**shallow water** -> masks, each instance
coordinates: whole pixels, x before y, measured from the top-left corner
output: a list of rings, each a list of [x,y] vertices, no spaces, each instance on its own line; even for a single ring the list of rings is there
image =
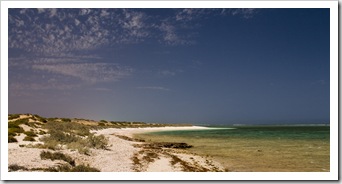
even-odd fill
[[[194,130],[170,131],[156,132],[136,135],[136,137],[151,141],[180,142],[185,142],[194,146],[189,151],[202,155],[207,155],[220,162],[230,171],[259,172],[267,171],[276,172],[287,172],[289,171],[302,172],[312,171],[317,172],[330,172],[330,126],[241,126],[230,129]]]

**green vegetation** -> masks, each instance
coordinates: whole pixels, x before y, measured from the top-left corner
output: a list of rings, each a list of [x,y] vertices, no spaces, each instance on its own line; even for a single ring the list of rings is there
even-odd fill
[[[12,136],[8,136],[8,143],[18,142],[17,139]]]
[[[18,114],[9,114],[8,116],[8,120],[11,120],[19,118],[21,116]]]
[[[65,145],[71,149],[78,150],[80,153],[90,155],[90,148],[101,149],[107,149],[108,141],[103,135],[97,136],[91,133],[90,132],[90,127],[88,126],[72,122],[48,122],[45,126],[48,130],[49,136],[46,136],[41,139],[49,149],[55,150],[60,148],[60,145]]]
[[[88,126],[72,122],[65,122],[51,121],[47,123],[46,123],[44,127],[44,128],[48,129],[48,133],[55,133],[50,131],[53,131],[65,133],[72,134],[72,135],[85,136],[86,136],[90,134],[89,130],[91,129]]]
[[[71,119],[67,118],[61,118],[61,121],[66,122],[71,122]]]
[[[42,151],[40,155],[41,159],[45,160],[48,159],[53,160],[51,161],[58,160],[62,160],[68,163],[72,166],[75,166],[75,162],[71,157],[64,154],[60,152],[57,152],[53,153],[49,151]]]
[[[24,124],[28,124],[29,120],[29,118],[22,118],[24,119],[19,119],[15,121],[9,122],[9,125],[17,125]]]
[[[9,172],[14,171],[22,170],[27,171],[28,169],[26,167],[20,166],[16,164],[11,164],[13,165],[9,165],[8,170],[9,168]]]
[[[70,166],[69,164],[65,164],[57,166],[58,167],[40,168],[33,168],[29,169],[23,166],[20,166],[16,164],[13,164],[8,167],[10,173],[11,172],[20,170],[27,171],[35,171],[54,172],[99,172],[101,171],[97,169],[89,166],[90,165],[83,165],[83,164],[76,166]]]
[[[17,130],[12,128],[13,129],[9,129],[8,132],[8,136],[16,136],[17,135],[16,131],[17,133]]]
[[[27,131],[23,133],[26,135],[32,137],[37,137],[37,133],[36,135],[31,129],[31,131]]]
[[[90,134],[87,138],[86,143],[87,147],[98,149],[107,149],[108,145],[108,139],[103,135],[95,136],[94,134]]]
[[[52,167],[44,169],[43,169],[44,171],[53,172],[99,172],[101,171],[97,169],[89,166],[84,165],[80,165],[73,167],[69,167],[71,166],[64,164],[66,165],[60,165],[56,167]]]
[[[15,136],[20,135],[18,134],[25,132],[23,131],[25,130],[18,125],[28,123],[28,119],[19,119],[19,120],[8,122],[8,143],[18,142],[15,137]],[[20,115],[8,115],[11,117],[15,116],[14,117],[13,119],[19,118],[17,117]]]
[[[39,133],[37,134],[42,135],[46,134],[46,132],[42,130],[39,130]]]
[[[27,136],[22,140],[25,141],[32,141],[30,142],[37,141],[33,138],[35,137]]]

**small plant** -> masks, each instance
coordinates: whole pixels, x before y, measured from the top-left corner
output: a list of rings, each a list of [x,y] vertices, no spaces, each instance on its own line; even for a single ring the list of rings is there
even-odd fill
[[[27,131],[23,133],[26,135],[32,137],[37,137],[37,133],[36,135],[33,131]]]
[[[44,171],[53,172],[99,172],[101,171],[97,169],[89,166],[87,165],[88,166],[83,165],[79,165],[74,167],[70,167],[69,165],[63,164],[65,165],[60,165],[56,167],[52,167],[45,169],[44,170]]]
[[[24,170],[28,170],[26,167],[20,166],[16,164],[11,164],[13,165],[9,165],[8,170],[9,168],[9,172],[13,171]]]
[[[28,144],[25,146],[29,148],[33,148],[46,149],[57,150],[61,148],[58,142],[54,141],[47,141],[49,142],[44,142],[44,144],[39,143],[37,144]]]
[[[9,114],[8,116],[8,120],[11,120],[19,118],[21,116],[18,114]]]
[[[100,126],[105,126],[105,124],[101,122],[97,124]]]
[[[8,136],[8,143],[18,142],[16,138],[12,136]]]
[[[27,136],[22,140],[25,141],[32,141],[30,142],[37,141],[33,138],[35,137]]]
[[[67,118],[61,118],[61,121],[66,122],[71,122],[71,119]]]
[[[100,172],[100,170],[89,166],[90,165],[85,166],[87,165],[79,165],[71,169],[71,172]]]
[[[50,130],[49,132],[50,134],[51,135],[42,140],[54,140],[58,142],[64,143],[68,143],[75,142],[79,141],[81,138],[76,136],[76,135],[68,133],[65,133],[59,130]]]
[[[79,142],[74,142],[70,143],[67,145],[69,149],[76,150],[80,153],[86,155],[88,155],[88,157],[91,153],[90,149],[86,146],[86,142],[84,141],[77,141]]]
[[[12,131],[8,131],[8,136],[13,136],[13,137],[17,135],[17,133]]]
[[[29,127],[38,128],[37,123],[39,124],[39,122],[28,122],[27,124]]]
[[[107,149],[108,141],[108,139],[104,136],[102,135],[96,136],[92,134],[90,134],[86,140],[88,146],[92,148],[101,149]]]
[[[24,119],[19,119],[15,121],[11,122],[8,123],[10,124],[16,124],[14,125],[27,124],[29,122],[29,118],[22,118]]]
[[[46,118],[44,118],[36,114],[32,116],[38,121],[42,122],[43,123],[47,123],[47,122]]]
[[[40,130],[38,134],[41,135],[47,134],[46,133],[46,132],[42,130]]]

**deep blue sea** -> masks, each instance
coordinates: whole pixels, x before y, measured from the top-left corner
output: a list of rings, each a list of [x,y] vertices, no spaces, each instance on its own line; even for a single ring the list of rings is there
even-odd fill
[[[269,125],[265,126],[231,126],[211,127],[216,129],[198,130],[166,131],[137,135],[140,138],[150,141],[181,142],[185,142],[195,147],[189,149],[190,152],[211,157],[220,162],[230,171],[267,171],[278,172],[289,171],[302,172],[306,171],[325,172],[330,171],[330,126],[276,126]]]

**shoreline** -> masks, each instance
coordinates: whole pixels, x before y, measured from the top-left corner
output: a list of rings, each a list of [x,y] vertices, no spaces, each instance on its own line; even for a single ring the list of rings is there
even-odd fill
[[[194,172],[198,171],[203,172],[222,172],[227,170],[221,164],[207,157],[191,153],[186,148],[174,146],[178,144],[172,143],[172,147],[168,147],[160,143],[156,144],[134,139],[133,135],[137,134],[162,131],[185,130],[204,130],[212,128],[197,126],[190,126],[186,127],[162,127],[140,128],[110,128],[90,131],[98,136],[102,135],[108,138],[109,145],[107,150],[99,149],[91,149],[91,155],[86,155],[82,154],[77,151],[65,148],[58,150],[53,150],[22,146],[22,145],[37,144],[42,142],[35,142],[23,141],[22,137],[17,143],[8,143],[9,155],[9,165],[17,165],[28,169],[53,167],[64,162],[60,160],[41,160],[39,154],[44,151],[60,152],[74,158],[76,165],[83,164],[96,168],[102,172]]]
[[[112,128],[94,131],[99,135],[115,135],[116,137],[125,136],[124,140],[127,141],[126,144],[129,144],[135,148],[135,150],[132,158],[133,162],[133,171],[144,172],[194,172],[198,171],[203,172],[222,172],[227,170],[221,164],[207,157],[201,156],[197,154],[192,153],[185,149],[169,148],[157,148],[153,146],[151,147],[154,143],[148,142],[139,142],[142,140],[135,140],[134,137],[135,134],[140,134],[154,132],[166,131],[189,130],[202,130],[217,129],[215,128],[206,127],[198,126],[176,127],[161,127],[139,128],[126,128],[118,129]]]

